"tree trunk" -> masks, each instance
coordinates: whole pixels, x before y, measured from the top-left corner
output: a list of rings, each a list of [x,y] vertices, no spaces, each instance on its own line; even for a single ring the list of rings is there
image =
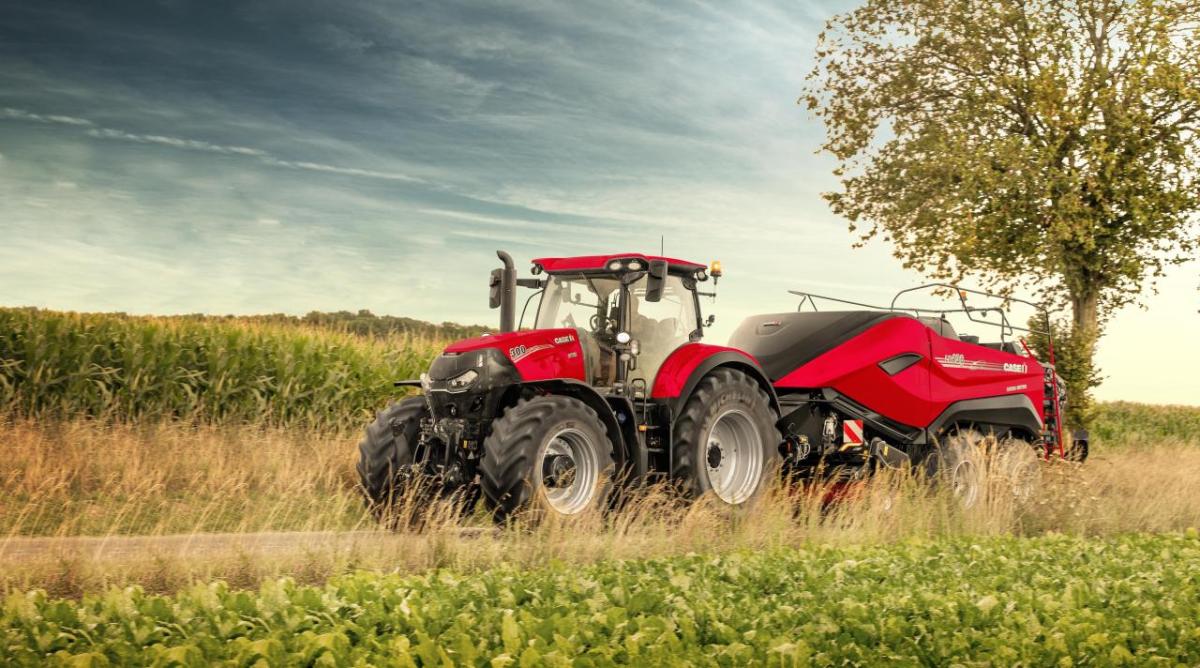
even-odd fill
[[[1073,328],[1075,334],[1089,334],[1094,339],[1098,334],[1098,296],[1097,291],[1090,289],[1085,289],[1074,292],[1071,296]]]
[[[1070,299],[1072,310],[1072,327],[1067,337],[1056,346],[1059,350],[1056,356],[1056,367],[1059,374],[1067,383],[1068,403],[1066,414],[1067,424],[1074,428],[1086,428],[1091,418],[1092,399],[1090,390],[1099,382],[1094,360],[1097,341],[1100,333],[1098,312],[1099,304],[1099,290],[1092,287],[1071,291]]]

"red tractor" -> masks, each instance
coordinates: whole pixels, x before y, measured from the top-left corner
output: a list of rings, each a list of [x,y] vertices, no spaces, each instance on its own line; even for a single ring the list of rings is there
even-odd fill
[[[360,445],[358,471],[369,502],[382,509],[415,479],[429,480],[473,503],[479,496],[502,519],[527,508],[569,516],[605,504],[613,485],[661,481],[674,483],[692,497],[709,494],[732,506],[748,503],[781,468],[805,476],[821,470],[860,471],[911,464],[956,471],[976,465],[968,434],[993,432],[1013,448],[1061,452],[1059,385],[1051,367],[1019,353],[1002,335],[1017,329],[1003,319],[1001,343],[980,345],[977,338],[957,336],[944,319],[927,317],[919,310],[861,308],[852,311],[796,312],[748,317],[735,332],[728,347],[702,343],[704,329],[713,323],[700,315],[701,284],[721,277],[720,267],[637,253],[533,260],[532,277],[518,279],[510,255],[497,252],[504,266],[491,274],[491,306],[500,309],[500,332],[450,344],[420,379],[397,382],[423,391],[381,410]],[[531,329],[517,329],[516,288],[533,288],[540,297]],[[963,291],[963,311],[974,320],[985,312],[967,307]],[[804,302],[815,306],[816,295],[803,294]]]

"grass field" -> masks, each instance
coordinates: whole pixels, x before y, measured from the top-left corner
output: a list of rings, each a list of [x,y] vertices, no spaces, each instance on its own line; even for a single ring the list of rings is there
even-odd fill
[[[358,569],[415,572],[442,566],[466,573],[498,566],[535,567],[556,560],[576,563],[818,543],[877,543],[971,535],[1041,535],[1052,532],[1095,537],[1140,531],[1181,531],[1200,525],[1200,497],[1193,492],[1200,477],[1200,447],[1187,443],[1101,451],[1083,467],[1065,464],[1045,469],[1041,496],[1024,507],[1005,502],[1005,496],[963,514],[952,500],[914,480],[882,480],[831,510],[822,508],[819,494],[797,498],[778,489],[746,517],[729,517],[709,505],[683,506],[664,491],[646,496],[615,517],[591,518],[493,534],[488,517],[453,518],[444,508],[433,508],[422,532],[395,534],[379,530],[363,508],[353,474],[356,432],[308,432],[272,427],[159,424],[151,426],[107,425],[82,420],[48,426],[24,420],[0,425],[0,587],[10,592],[39,586],[68,597],[134,583],[163,593],[216,577],[248,587],[277,575],[300,574],[309,583]],[[111,555],[102,541],[87,549],[66,549],[32,558],[12,559],[5,549],[33,537],[67,537],[194,536],[195,540],[131,554]],[[331,532],[336,537],[266,552],[251,545],[224,544],[218,551],[200,549],[212,533],[251,535],[281,531]]]

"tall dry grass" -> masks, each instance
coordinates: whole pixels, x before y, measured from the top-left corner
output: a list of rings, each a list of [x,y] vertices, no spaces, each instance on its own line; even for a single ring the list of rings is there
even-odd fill
[[[683,503],[667,490],[653,489],[634,496],[619,512],[496,529],[480,514],[465,518],[444,504],[429,504],[413,496],[400,504],[407,516],[397,532],[379,530],[365,511],[354,486],[355,433],[300,431],[248,426],[200,427],[169,423],[143,427],[103,425],[84,420],[47,425],[9,419],[0,430],[0,589],[46,587],[65,596],[116,584],[136,583],[165,592],[197,580],[222,578],[247,587],[265,577],[288,574],[310,582],[351,570],[413,571],[445,567],[467,572],[503,564],[531,566],[557,561],[572,563],[820,543],[838,544],[937,539],[949,536],[1059,532],[1092,535],[1139,531],[1174,531],[1200,526],[1200,448],[1186,441],[1099,454],[1082,466],[1066,463],[1043,466],[1041,490],[1028,501],[1016,501],[1000,477],[989,481],[990,493],[974,508],[964,511],[946,490],[905,475],[882,476],[828,504],[828,490],[773,486],[749,512],[731,512],[712,502]],[[123,535],[165,536],[160,540],[120,539]],[[59,538],[50,550],[35,536]],[[260,532],[321,532],[301,535]]]
[[[0,535],[72,536],[77,535],[155,535],[197,532],[243,532],[277,530],[342,530],[360,527],[370,521],[354,491],[355,432],[271,428],[259,425],[218,426],[159,422],[141,426],[85,420],[40,424],[27,419],[9,418],[0,422]]]

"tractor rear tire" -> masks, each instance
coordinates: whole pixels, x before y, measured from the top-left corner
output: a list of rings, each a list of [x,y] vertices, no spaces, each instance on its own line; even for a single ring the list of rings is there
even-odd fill
[[[494,423],[484,443],[484,452],[480,465],[480,479],[484,499],[498,521],[505,521],[524,511],[535,521],[546,515],[566,516],[602,508],[609,496],[615,468],[612,445],[605,427],[594,410],[578,399],[566,396],[550,395],[523,399],[508,409]]]
[[[360,458],[356,468],[367,503],[378,518],[386,514],[393,501],[401,497],[405,491],[397,483],[401,470],[413,464],[413,450],[417,441],[421,420],[429,414],[425,398],[419,396],[406,398],[379,411],[375,420],[367,426],[365,438],[359,443]]]
[[[782,439],[774,425],[776,417],[768,395],[757,382],[742,372],[728,368],[719,368],[702,379],[686,402],[675,425],[671,478],[688,497],[697,498],[710,494],[729,506],[741,506],[756,498],[781,462],[779,447]]]

